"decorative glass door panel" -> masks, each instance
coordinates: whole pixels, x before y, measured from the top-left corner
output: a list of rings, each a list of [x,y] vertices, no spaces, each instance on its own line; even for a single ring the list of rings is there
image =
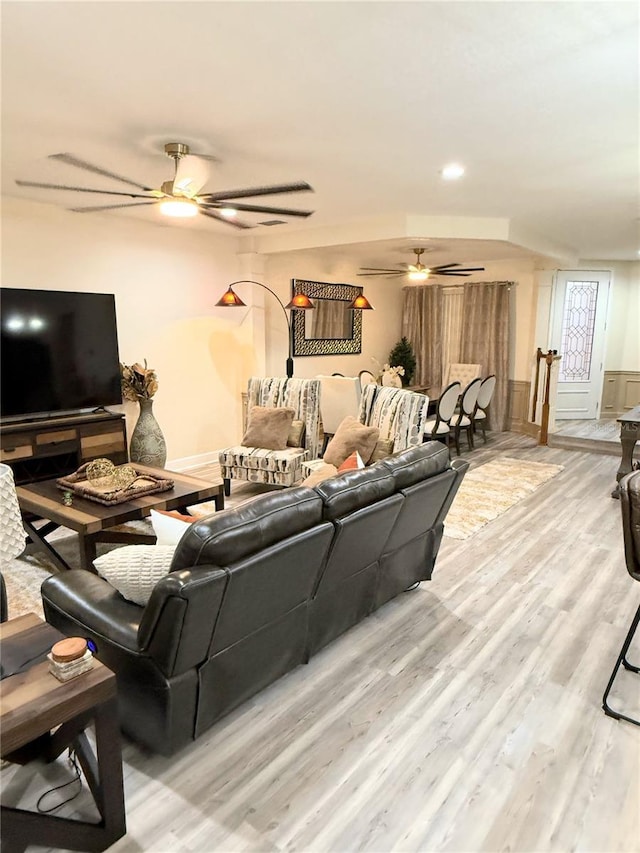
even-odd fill
[[[598,291],[598,281],[567,281],[565,293],[560,351],[562,358],[560,365],[559,380],[563,382],[589,382],[591,377],[592,352]]]
[[[555,419],[593,419],[598,417],[604,370],[604,347],[610,275],[608,271],[559,271],[555,285],[551,335],[551,346],[562,356],[559,367],[556,409]]]

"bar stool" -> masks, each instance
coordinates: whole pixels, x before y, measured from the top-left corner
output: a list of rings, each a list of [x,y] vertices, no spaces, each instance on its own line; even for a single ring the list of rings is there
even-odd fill
[[[626,566],[629,574],[633,579],[640,582],[640,471],[634,471],[622,478],[619,483],[620,504],[622,513],[623,536]],[[606,714],[616,719],[622,719],[640,726],[640,721],[617,711],[613,710],[608,703],[608,697],[616,676],[621,665],[626,669],[634,673],[640,673],[640,667],[631,664],[626,657],[628,650],[640,621],[640,605],[636,612],[620,652],[603,696],[603,709]]]

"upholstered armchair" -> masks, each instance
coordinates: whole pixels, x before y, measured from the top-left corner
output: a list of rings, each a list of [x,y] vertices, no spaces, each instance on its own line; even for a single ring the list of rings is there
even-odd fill
[[[306,476],[301,463],[318,458],[320,446],[319,428],[320,418],[320,382],[316,379],[304,379],[273,377],[264,378],[252,377],[248,384],[248,413],[254,406],[269,407],[285,407],[294,409],[294,419],[304,424],[303,437],[281,451],[238,444],[219,451],[219,461],[226,494],[230,494],[230,480],[235,479],[288,487],[302,480]]]
[[[429,400],[427,396],[399,388],[368,384],[363,387],[358,420],[365,425],[377,427],[380,431],[379,442],[389,442],[389,454],[421,444],[423,440]]]

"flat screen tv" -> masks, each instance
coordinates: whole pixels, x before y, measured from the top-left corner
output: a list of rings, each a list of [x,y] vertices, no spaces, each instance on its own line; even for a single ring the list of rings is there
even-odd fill
[[[2,418],[15,420],[63,414],[122,403],[114,295],[26,289],[0,288],[1,358],[0,413]]]

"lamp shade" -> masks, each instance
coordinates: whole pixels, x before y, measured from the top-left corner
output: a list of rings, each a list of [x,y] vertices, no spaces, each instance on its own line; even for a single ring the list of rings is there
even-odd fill
[[[233,290],[231,285],[216,304],[216,307],[245,307],[246,305]]]
[[[0,565],[5,565],[24,551],[26,541],[14,481],[13,472],[10,467],[4,464],[0,464]]]
[[[355,297],[353,301],[349,304],[348,308],[352,309],[369,310],[374,310],[373,306],[370,303],[362,292],[357,296]]]
[[[293,295],[292,299],[290,301],[284,308],[288,309],[305,310],[312,309],[315,307],[309,297],[303,293],[298,293]]]

